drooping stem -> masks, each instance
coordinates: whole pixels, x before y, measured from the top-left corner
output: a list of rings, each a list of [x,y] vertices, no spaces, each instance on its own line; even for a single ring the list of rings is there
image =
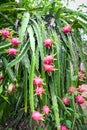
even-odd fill
[[[57,130],[60,130],[60,125],[59,112],[57,100],[54,89],[54,85],[53,81],[49,83],[51,84],[49,84],[50,86],[50,90],[52,99],[52,103],[53,107],[52,105],[53,108],[55,120],[56,124]]]
[[[33,86],[33,81],[34,75],[35,61],[35,56],[33,54],[32,58],[30,71],[29,80],[29,94],[30,108],[32,113],[34,110],[34,96],[33,91],[34,93]]]

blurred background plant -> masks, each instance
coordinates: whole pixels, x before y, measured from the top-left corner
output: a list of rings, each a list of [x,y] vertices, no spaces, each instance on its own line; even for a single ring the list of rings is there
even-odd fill
[[[0,64],[0,75],[4,77],[0,81],[0,105],[1,103],[0,112],[0,117],[1,129],[9,129],[7,130],[14,129],[39,130],[48,129],[46,130],[51,130],[55,129],[60,130],[60,125],[66,125],[62,127],[61,126],[61,130],[65,127],[71,130],[86,130],[87,128],[85,124],[86,120],[87,120],[87,116],[82,109],[80,104],[83,103],[86,99],[82,100],[82,96],[80,101],[78,101],[77,95],[81,95],[81,92],[78,92],[77,89],[79,85],[87,83],[87,14],[80,11],[75,11],[63,6],[61,0],[20,0],[18,3],[13,0],[4,0],[6,1],[1,0],[0,3]],[[45,116],[44,120],[37,123],[32,120],[32,112],[35,110],[42,112],[42,108],[44,105],[48,105],[50,109],[50,113],[48,113],[48,116]],[[44,83],[43,86],[43,92],[42,96],[35,95],[36,90],[33,81],[35,77],[41,77]],[[47,66],[44,67],[44,57],[51,54],[55,57],[51,67],[54,66],[54,71],[49,73],[45,72]],[[52,47],[44,47],[44,40],[48,39],[52,39]],[[4,39],[2,32],[3,29],[7,29],[10,33],[8,37]],[[12,37],[18,38],[19,43],[17,47],[12,44]],[[63,27],[69,25],[70,25],[71,29],[68,33],[63,32]],[[9,55],[13,53],[12,49],[8,54],[8,48],[14,48],[18,51],[16,55]],[[66,104],[67,102],[63,102],[62,98],[66,97],[71,101]],[[75,92],[71,92],[72,88],[69,90],[72,85],[75,89]],[[82,64],[84,69],[80,69]]]

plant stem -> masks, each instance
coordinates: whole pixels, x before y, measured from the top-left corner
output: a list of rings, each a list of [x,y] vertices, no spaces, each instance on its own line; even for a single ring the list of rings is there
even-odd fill
[[[52,100],[53,108],[55,119],[57,130],[60,130],[59,126],[60,126],[59,112],[57,100],[54,90],[54,85],[53,81],[51,82],[50,80],[50,89]]]
[[[33,91],[34,93],[33,86],[33,81],[34,75],[35,61],[35,56],[33,54],[32,58],[30,71],[29,80],[29,94],[30,108],[32,113],[34,110],[34,96]]]
[[[24,109],[26,114],[27,112],[27,69],[25,67],[24,76],[24,100],[25,108]]]

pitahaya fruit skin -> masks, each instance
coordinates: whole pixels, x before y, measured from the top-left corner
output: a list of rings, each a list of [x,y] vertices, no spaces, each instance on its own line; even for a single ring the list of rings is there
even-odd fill
[[[46,55],[48,56],[44,57],[44,64],[48,64],[48,65],[52,64],[54,60],[54,56],[52,55]]]
[[[72,94],[77,91],[77,88],[73,86],[72,85],[69,89],[69,94]]]
[[[75,97],[75,99],[79,104],[83,104],[85,101],[85,99],[80,95],[79,95]]]
[[[61,125],[60,130],[68,130],[67,126],[63,125]]]
[[[49,47],[51,47],[53,43],[52,39],[48,38],[44,40],[44,46]]]
[[[34,120],[37,122],[43,119],[43,118],[42,114],[38,111],[34,111],[32,114],[33,121]]]
[[[69,105],[70,103],[70,102],[69,98],[66,97],[62,99],[62,100],[65,105]]]
[[[13,38],[12,37],[11,42],[13,46],[18,46],[20,43],[18,39],[17,38]]]
[[[39,77],[35,77],[33,81],[33,84],[37,87],[41,87],[44,83],[43,84],[43,79]]]
[[[71,32],[71,26],[69,25],[67,25],[62,28],[62,32],[66,34]]]
[[[35,91],[35,95],[39,96],[43,96],[42,95],[45,91],[43,87],[41,86],[42,87],[37,87]]]
[[[44,114],[46,115],[50,112],[50,108],[46,105],[45,106],[44,105],[42,109]]]
[[[2,37],[7,38],[10,36],[10,32],[6,29],[2,29],[4,30],[1,30],[1,33]]]
[[[47,72],[51,72],[55,71],[55,69],[53,65],[44,64],[44,70]]]
[[[9,55],[16,55],[18,52],[18,50],[14,48],[9,48],[7,52]]]

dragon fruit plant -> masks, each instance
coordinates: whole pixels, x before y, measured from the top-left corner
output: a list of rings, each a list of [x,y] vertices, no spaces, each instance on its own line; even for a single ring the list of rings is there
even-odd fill
[[[86,117],[84,113],[83,106],[86,102],[86,98],[84,95],[85,91],[82,87],[83,84],[87,84],[87,66],[86,57],[87,59],[86,50],[86,45],[87,41],[83,37],[86,32],[87,28],[86,24],[87,22],[87,14],[72,10],[62,6],[62,1],[58,0],[48,0],[32,1],[25,0],[18,3],[9,1],[8,3],[2,4],[4,1],[0,3],[1,10],[0,13],[0,125],[1,129],[10,129],[11,127],[15,129],[24,129],[34,130],[38,129],[55,130],[80,130],[84,128]],[[24,128],[23,128],[22,124],[24,124]]]

